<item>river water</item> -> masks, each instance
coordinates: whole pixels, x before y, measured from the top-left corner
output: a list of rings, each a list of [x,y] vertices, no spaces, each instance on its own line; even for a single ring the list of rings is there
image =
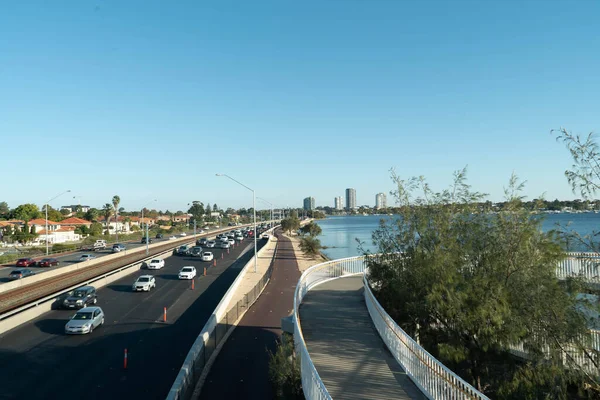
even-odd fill
[[[331,259],[335,259],[354,256],[363,254],[359,249],[357,240],[363,243],[363,247],[373,252],[378,251],[372,242],[371,234],[379,226],[379,222],[382,218],[389,219],[396,218],[392,216],[385,216],[377,215],[361,216],[334,216],[316,222],[321,226],[323,232],[319,238],[322,245],[328,248],[322,251]],[[544,219],[542,226],[542,230],[556,229],[557,224],[567,227],[583,236],[600,230],[600,214],[590,213],[563,213],[543,215]],[[586,250],[574,248],[573,250]]]

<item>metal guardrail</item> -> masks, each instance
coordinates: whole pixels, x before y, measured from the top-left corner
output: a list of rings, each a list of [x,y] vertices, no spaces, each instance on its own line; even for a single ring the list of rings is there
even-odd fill
[[[258,283],[249,291],[233,306],[226,308],[249,268],[254,265],[254,255],[245,265],[236,278],[213,312],[192,346],[167,396],[167,400],[190,399],[194,391],[195,387],[209,360],[230,329],[257,299],[270,279],[273,263],[272,259],[269,267]],[[266,245],[258,253],[259,258]],[[267,231],[272,232],[277,226]]]
[[[579,276],[584,278],[589,283],[600,283],[600,253],[582,252],[570,252],[565,259],[561,261],[557,267],[556,274],[559,279],[565,279],[570,276]]]
[[[383,341],[410,378],[428,398],[442,399],[489,399],[442,364],[419,345],[391,319],[374,297],[365,277],[365,299],[371,318]],[[365,273],[366,265],[364,256],[359,256],[330,261],[313,266],[303,273],[297,285],[294,300],[294,339],[296,351],[300,358],[302,386],[305,397],[309,400],[329,400],[331,397],[320,377],[309,355],[303,335],[299,315],[299,307],[306,293],[318,285],[337,278]]]

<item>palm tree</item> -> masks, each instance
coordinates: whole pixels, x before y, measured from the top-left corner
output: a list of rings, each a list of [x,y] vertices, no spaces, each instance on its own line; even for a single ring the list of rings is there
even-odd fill
[[[118,207],[120,202],[120,198],[118,195],[114,195],[112,199],[112,203],[114,208],[116,219],[116,230],[115,228],[116,236],[116,240],[118,243]]]
[[[106,203],[102,208],[103,216],[105,217],[106,225],[106,231],[108,234],[109,230],[109,226],[110,218],[112,216],[113,208],[111,204],[110,203]]]

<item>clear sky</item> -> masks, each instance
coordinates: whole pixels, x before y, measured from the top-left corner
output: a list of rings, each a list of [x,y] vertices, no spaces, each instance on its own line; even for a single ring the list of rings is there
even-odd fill
[[[135,210],[155,197],[157,209],[185,209],[193,199],[225,207],[252,207],[252,194],[228,179],[215,177],[215,173],[226,173],[256,190],[258,195],[280,206],[302,206],[303,197],[314,196],[318,205],[328,205],[349,186],[357,189],[357,204],[375,204],[375,193],[393,190],[388,171],[393,166],[401,176],[426,175],[434,188],[446,187],[454,170],[468,165],[471,185],[498,201],[513,170],[527,182],[526,195],[533,198],[545,192],[547,198],[575,199],[562,173],[572,164],[564,146],[556,142],[549,130],[562,126],[583,135],[598,128],[600,104],[600,36],[598,30],[599,2],[585,1],[408,1],[397,0],[281,1],[136,1],[79,0],[73,1],[14,1],[2,3],[0,15],[0,199],[13,207],[26,201],[41,204],[67,188],[73,191],[52,203],[54,207],[73,202],[101,206],[118,193],[126,210]]]

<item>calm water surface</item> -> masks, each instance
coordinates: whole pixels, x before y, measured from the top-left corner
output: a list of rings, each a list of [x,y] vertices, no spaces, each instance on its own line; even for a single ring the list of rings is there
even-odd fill
[[[323,232],[319,238],[323,246],[327,246],[329,248],[323,251],[329,258],[334,259],[354,256],[363,254],[358,247],[357,239],[362,242],[364,248],[376,252],[376,248],[372,243],[371,234],[379,226],[379,222],[382,218],[387,219],[391,219],[395,216],[374,216],[348,216],[328,217],[327,219],[317,221],[321,227]],[[600,231],[600,214],[588,213],[583,213],[579,214],[549,214],[545,216],[542,227],[545,231],[556,228],[556,224],[558,223],[564,226],[568,225],[569,229],[577,232],[582,235],[590,234],[593,231]]]

